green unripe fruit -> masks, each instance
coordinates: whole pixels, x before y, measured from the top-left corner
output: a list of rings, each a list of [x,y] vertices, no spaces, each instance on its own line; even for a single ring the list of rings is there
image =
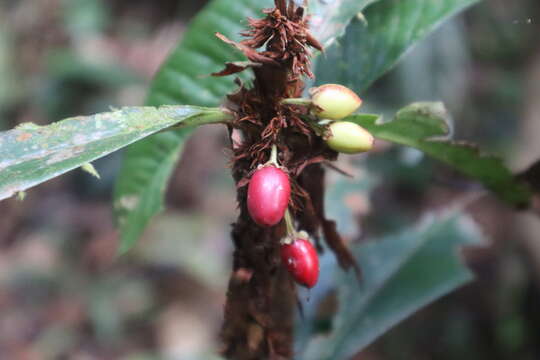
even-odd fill
[[[334,120],[340,120],[348,116],[357,110],[362,105],[362,100],[350,89],[344,86],[336,84],[326,84],[311,90],[312,103],[322,110],[316,110],[315,113],[318,117]]]
[[[340,122],[334,122],[328,127],[331,132],[330,136],[326,141],[328,146],[335,151],[348,154],[354,154],[369,151],[373,146],[374,138],[369,132],[360,126],[351,122],[344,121]]]

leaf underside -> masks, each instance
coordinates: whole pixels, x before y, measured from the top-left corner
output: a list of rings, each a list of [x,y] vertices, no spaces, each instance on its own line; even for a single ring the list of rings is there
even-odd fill
[[[0,201],[17,193],[102,157],[145,137],[186,120],[217,113],[222,114],[220,110],[188,106],[164,106],[159,108],[151,107],[127,107],[114,111],[88,116],[82,116],[66,119],[47,126],[40,126],[30,123],[22,124],[14,129],[0,133]]]

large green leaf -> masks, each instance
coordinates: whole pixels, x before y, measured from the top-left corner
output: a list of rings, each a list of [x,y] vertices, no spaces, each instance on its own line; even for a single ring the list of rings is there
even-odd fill
[[[156,132],[180,123],[184,126],[192,126],[200,124],[225,120],[228,115],[217,109],[188,106],[164,106],[159,108],[151,107],[127,107],[119,110],[88,116],[82,116],[66,119],[47,126],[39,126],[31,123],[23,124],[14,129],[0,133],[0,200],[64,173],[106,155]]]
[[[352,88],[357,92],[361,92],[368,88],[370,84],[390,69],[409,48],[432,31],[446,19],[479,0],[385,0],[374,3],[365,10],[364,14],[366,21],[357,19],[347,28],[346,35],[320,59],[316,73],[318,83],[337,82]]]
[[[242,55],[215,37],[215,32],[219,32],[233,39],[238,39],[238,34],[244,29],[246,16],[257,16],[263,5],[270,5],[271,1],[221,1],[212,2],[194,19],[180,44],[170,55],[155,78],[147,100],[148,105],[187,103],[206,106],[214,106],[219,104],[224,96],[234,88],[232,77],[215,78],[208,75],[214,72],[220,70],[226,61],[242,60]],[[116,216],[119,220],[121,243],[121,251],[127,251],[136,241],[152,217],[163,208],[164,191],[177,160],[184,142],[191,131],[187,130],[160,134],[130,146],[125,153],[122,166],[116,186],[114,203]]]
[[[214,0],[194,19],[182,41],[165,62],[155,79],[149,94],[147,103],[154,106],[166,104],[186,103],[204,106],[217,106],[228,92],[234,91],[233,77],[217,78],[208,75],[223,68],[225,62],[243,60],[243,55],[214,36],[215,32],[219,32],[232,39],[239,40],[239,33],[245,29],[247,17],[261,17],[263,8],[273,6],[273,0]],[[141,234],[148,222],[163,206],[163,193],[180,153],[183,143],[191,131],[187,131],[157,135],[129,147],[124,155],[124,160],[115,192],[115,207],[117,215],[131,213],[120,226],[122,249],[127,250]],[[312,25],[313,33],[321,42],[328,44],[335,38],[336,34],[340,34],[353,16],[374,0],[341,0],[337,1],[311,1]],[[120,201],[121,198],[135,198],[139,199],[135,206],[129,202]]]
[[[299,359],[335,360],[348,359],[373,341],[393,326],[424,306],[471,280],[473,274],[463,265],[458,253],[459,247],[470,244],[480,244],[482,239],[478,230],[469,218],[449,213],[440,218],[432,217],[425,220],[422,225],[415,229],[410,229],[398,235],[390,236],[379,241],[373,241],[353,249],[356,258],[362,266],[364,277],[359,285],[353,274],[348,274],[338,270],[335,266],[320,271],[334,271],[332,277],[338,291],[338,312],[333,320],[331,333],[327,335],[312,336]],[[312,326],[313,320],[308,318],[300,326]]]
[[[487,188],[492,191],[504,201],[514,206],[523,207],[527,205],[532,195],[530,189],[517,179],[499,158],[481,153],[477,147],[466,143],[449,140],[449,115],[442,103],[414,103],[404,108],[397,113],[393,121],[387,122],[380,122],[376,116],[364,115],[353,115],[345,120],[358,123],[372,133],[375,137],[403,145],[414,147],[435,158],[446,163],[466,175],[479,181]]]

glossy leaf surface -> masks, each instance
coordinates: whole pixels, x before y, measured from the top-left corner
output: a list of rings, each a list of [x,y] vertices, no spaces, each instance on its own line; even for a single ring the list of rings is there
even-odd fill
[[[327,51],[325,56],[320,58],[316,72],[317,83],[322,84],[336,82],[349,87],[357,92],[361,93],[370,86],[373,82],[393,67],[400,58],[418,41],[424,38],[441,24],[445,20],[467,7],[477,2],[477,0],[382,0],[367,7],[363,14],[364,17],[355,19],[347,29],[345,36]]]
[[[66,119],[47,126],[39,126],[31,123],[21,124],[17,128],[0,133],[0,199],[4,199],[38,184],[106,155],[154,133],[180,123],[184,126],[195,125],[225,119],[226,115],[218,109],[184,106],[165,106],[160,108],[148,107],[127,107],[119,110],[88,116],[82,116]]]

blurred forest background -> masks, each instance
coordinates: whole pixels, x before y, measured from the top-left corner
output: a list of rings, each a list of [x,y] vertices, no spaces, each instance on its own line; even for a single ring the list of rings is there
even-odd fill
[[[117,236],[112,219],[111,192],[122,154],[115,154],[95,162],[101,181],[78,169],[30,190],[24,202],[12,199],[0,202],[0,359],[214,359],[231,258],[229,227],[236,214],[234,186],[227,169],[225,128],[208,126],[198,130],[188,144],[167,193],[168,209],[151,224],[138,246],[124,258],[116,258]],[[0,131],[24,122],[46,124],[70,116],[106,111],[111,107],[142,104],[152,76],[179,39],[191,17],[204,5],[206,1],[140,0],[0,0]],[[476,141],[492,153],[501,154],[514,170],[522,170],[540,156],[540,41],[540,3],[536,0],[486,0],[448,23],[413,50],[398,67],[374,85],[365,98],[365,111],[389,114],[412,101],[443,100],[454,116],[455,138]],[[465,251],[464,256],[477,275],[478,280],[422,310],[370,345],[358,358],[368,360],[449,359],[540,359],[540,221],[532,215],[514,213],[493,199],[484,198],[469,209],[491,242],[485,248]],[[452,172],[412,151],[381,145],[369,156],[342,157],[341,166],[357,174],[355,182],[330,175],[329,210],[351,242],[399,230],[419,219],[421,215],[446,206],[477,188]]]

